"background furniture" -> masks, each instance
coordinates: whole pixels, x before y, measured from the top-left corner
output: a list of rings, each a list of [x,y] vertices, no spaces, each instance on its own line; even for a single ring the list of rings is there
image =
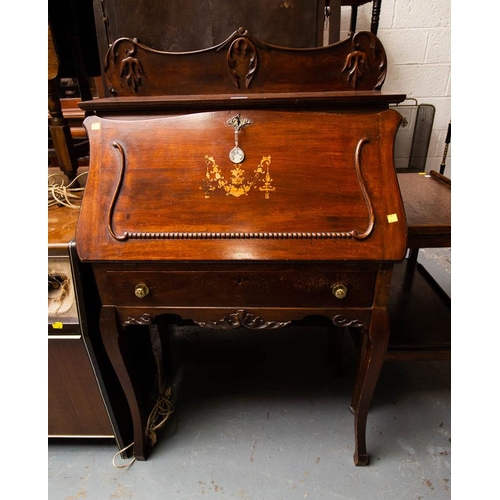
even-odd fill
[[[85,135],[78,140],[73,135],[69,124],[63,112],[60,95],[60,62],[53,37],[51,28],[49,24],[48,33],[48,109],[50,118],[49,125],[49,159],[54,158],[56,162],[52,161],[52,166],[56,166],[72,181],[77,175],[79,157],[83,156],[88,154],[88,142]]]
[[[49,0],[48,5],[48,74],[49,147],[48,148],[49,166],[58,168],[72,181],[77,174],[78,167],[87,163],[88,149],[87,137],[81,125],[84,115],[76,103],[85,100],[89,100],[101,95],[100,80],[100,62],[92,4],[92,0],[66,0],[62,2],[55,0]]]
[[[409,98],[402,103],[398,104],[394,107],[403,117],[396,141],[395,156],[396,172],[425,172],[431,135],[434,121],[435,111],[434,105],[425,103],[418,103],[417,99]]]
[[[80,263],[76,255],[74,239],[78,210],[65,207],[52,207],[48,214],[48,432],[49,438],[112,438],[122,448],[124,438],[127,442],[131,437],[125,422],[130,418],[124,397],[115,375],[97,338],[93,338],[98,332],[97,315],[99,306],[96,302],[96,290],[87,266]]]
[[[429,174],[407,173],[398,174],[398,180],[404,204],[408,227],[408,247],[411,253],[402,263],[395,266],[388,305],[391,321],[391,336],[385,360],[451,359],[451,300],[422,265],[417,262],[416,253],[419,248],[447,248],[451,246],[451,180],[432,170]]]
[[[351,9],[349,32],[353,33],[356,32],[357,19],[358,9],[359,6],[372,2],[372,14],[370,30],[373,34],[377,34],[378,30],[382,0],[341,0],[341,6],[349,6]]]

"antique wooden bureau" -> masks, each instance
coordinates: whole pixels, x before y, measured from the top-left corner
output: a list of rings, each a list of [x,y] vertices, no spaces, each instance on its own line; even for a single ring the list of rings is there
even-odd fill
[[[401,117],[388,104],[404,101],[405,96],[381,93],[387,65],[383,46],[373,33],[361,32],[326,48],[290,49],[268,45],[241,28],[220,45],[195,52],[171,53],[153,50],[132,39],[119,39],[110,48],[105,61],[105,78],[112,97],[81,103],[90,116],[84,121],[90,142],[90,170],[75,236],[80,260],[92,263],[102,303],[100,334],[129,402],[134,428],[133,455],[146,460],[150,443],[146,426],[149,409],[140,390],[139,375],[128,358],[127,333],[130,326],[187,320],[206,328],[276,329],[315,315],[329,318],[334,326],[359,327],[364,343],[351,405],[354,415],[356,465],[368,464],[365,434],[368,411],[389,340],[389,322],[386,306],[393,264],[405,256],[408,230],[393,161],[393,145]]]

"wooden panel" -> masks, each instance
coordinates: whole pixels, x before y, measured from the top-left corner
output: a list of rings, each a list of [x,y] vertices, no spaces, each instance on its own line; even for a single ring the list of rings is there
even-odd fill
[[[48,351],[48,436],[98,436],[113,437],[114,435],[85,347],[81,338],[76,337],[72,339],[59,339],[49,338]]]
[[[84,121],[91,141],[91,166],[77,231],[78,251],[82,260],[146,260],[210,260],[398,260],[403,258],[406,245],[406,223],[392,158],[392,147],[401,115],[391,110],[373,113],[298,112],[243,110],[240,117],[252,120],[239,132],[239,144],[247,155],[240,165],[232,164],[227,155],[235,144],[235,131],[227,122],[235,113],[226,111],[144,119],[105,119],[94,116]],[[96,226],[95,221],[109,221]]]

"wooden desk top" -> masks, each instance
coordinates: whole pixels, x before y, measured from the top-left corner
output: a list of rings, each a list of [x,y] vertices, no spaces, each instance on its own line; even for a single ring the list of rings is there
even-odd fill
[[[451,247],[451,181],[436,172],[431,172],[431,174],[423,175],[419,173],[398,173],[398,179],[406,215],[408,230],[408,248]]]
[[[55,206],[48,209],[48,244],[49,254],[54,256],[59,254],[66,255],[68,254],[68,245],[75,236],[77,217],[78,219],[79,210],[62,206],[60,207]]]

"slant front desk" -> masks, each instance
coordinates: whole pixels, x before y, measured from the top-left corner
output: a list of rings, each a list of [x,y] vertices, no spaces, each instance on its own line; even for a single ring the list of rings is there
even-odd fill
[[[393,145],[401,117],[388,104],[404,101],[404,95],[384,95],[380,90],[387,66],[382,45],[372,33],[359,33],[341,43],[318,49],[286,49],[267,45],[240,28],[222,45],[193,53],[169,53],[154,51],[130,39],[117,40],[108,53],[105,77],[114,97],[81,104],[91,115],[84,122],[90,141],[90,171],[77,229],[77,247],[81,260],[92,263],[102,302],[101,336],[128,400],[134,425],[134,457],[145,460],[149,446],[147,423],[149,409],[139,386],[140,375],[128,358],[126,331],[132,326],[191,320],[196,325],[212,329],[276,329],[315,315],[329,318],[334,326],[358,327],[366,339],[351,403],[354,412],[355,464],[368,464],[365,435],[368,411],[389,340],[389,321],[386,307],[393,263],[404,258],[407,241],[406,219],[393,162]]]

